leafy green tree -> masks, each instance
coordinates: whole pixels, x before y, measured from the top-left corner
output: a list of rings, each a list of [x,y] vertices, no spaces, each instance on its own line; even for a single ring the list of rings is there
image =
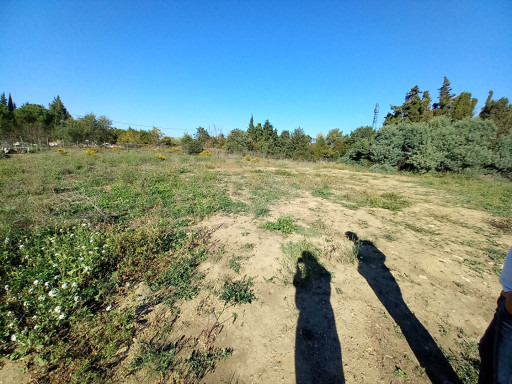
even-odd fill
[[[250,146],[251,142],[248,133],[239,129],[233,129],[229,134],[226,139],[226,147],[228,152],[235,153],[244,153],[250,150]]]
[[[327,142],[327,141],[322,133],[319,133],[316,138],[314,143],[310,145],[309,150],[315,160],[331,160],[337,158],[337,154]]]
[[[376,133],[376,131],[370,126],[363,126],[357,128],[350,133],[348,138],[346,138],[346,142],[348,146],[355,144],[356,142],[363,139],[371,140]]]
[[[152,130],[148,131],[147,133],[149,141],[148,144],[154,145],[154,146],[158,145],[159,142],[163,135],[162,131],[157,128],[158,127],[153,127]]]
[[[402,106],[395,106],[391,105],[390,107],[392,110],[392,112],[389,112],[386,116],[383,125],[388,125],[401,123],[403,120],[403,110]]]
[[[219,133],[219,134],[212,138],[211,143],[212,141],[212,145],[214,148],[223,149],[226,147],[226,139],[223,133]]]
[[[136,130],[130,127],[129,126],[127,130],[116,130],[115,133],[117,137],[116,143],[121,145],[126,144],[142,144],[142,139],[139,131]]]
[[[444,78],[442,87],[438,90],[440,91],[439,98],[439,102],[433,105],[433,112],[434,116],[449,115],[452,107],[453,97],[454,99],[454,94],[451,94],[451,90],[450,83],[446,76]]]
[[[289,143],[285,150],[286,156],[295,159],[306,159],[308,156],[308,149],[312,140],[310,136],[305,134],[303,129],[297,128],[290,134]]]
[[[291,148],[290,132],[287,130],[283,130],[279,136],[278,139],[278,153],[283,157],[290,158],[292,157]]]
[[[203,149],[203,145],[201,141],[195,138],[194,138],[188,134],[186,134],[182,137],[181,141],[181,145],[184,151],[189,154],[199,154]]]
[[[203,147],[205,147],[207,142],[211,140],[211,137],[206,129],[202,127],[198,127],[195,136],[195,138],[200,142]]]
[[[338,128],[329,131],[326,137],[326,141],[329,146],[336,152],[338,156],[342,156],[345,152],[347,148],[346,140],[347,136],[342,133]]]
[[[471,98],[471,93],[467,92],[463,92],[457,96],[453,101],[450,115],[453,120],[462,120],[466,118],[472,118],[474,114],[474,110],[477,103],[477,98]]]
[[[100,144],[107,142],[113,142],[116,136],[112,127],[112,121],[104,116],[98,117],[91,113],[77,119],[69,119],[64,122],[62,126],[56,128],[58,138],[75,143]],[[147,131],[137,131],[130,128],[122,134],[120,139],[122,143],[130,143],[147,144],[152,143],[147,139],[143,139]]]
[[[160,139],[159,144],[164,145],[171,147],[173,147],[177,146],[177,144],[176,139],[173,138],[169,136],[165,136]]]
[[[52,120],[50,112],[43,106],[35,104],[26,104],[21,107],[16,109],[14,113],[16,121],[16,125],[15,136],[22,141],[29,141],[33,143],[38,143],[41,141],[47,141],[50,133]]]
[[[12,138],[15,132],[16,122],[14,113],[10,111],[6,105],[0,104],[0,138],[7,139]]]
[[[507,98],[503,97],[498,100],[492,100],[493,91],[491,90],[487,99],[485,105],[482,109],[479,115],[480,118],[485,120],[492,119],[495,123],[497,127],[497,137],[504,135],[506,135],[512,131],[512,106]]]

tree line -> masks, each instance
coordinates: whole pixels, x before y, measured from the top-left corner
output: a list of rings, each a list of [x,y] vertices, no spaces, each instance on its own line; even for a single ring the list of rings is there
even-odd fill
[[[196,154],[207,148],[219,148],[231,153],[246,154],[314,161],[336,161],[367,166],[376,171],[459,172],[466,170],[484,170],[512,174],[512,106],[506,97],[494,100],[492,90],[479,113],[475,117],[475,109],[478,101],[468,92],[453,95],[449,80],[444,76],[437,103],[433,103],[429,93],[416,86],[406,93],[403,105],[391,105],[391,112],[387,114],[382,127],[376,130],[369,126],[362,126],[347,134],[336,128],[329,131],[327,135],[319,134],[313,139],[299,127],[292,131],[284,130],[279,134],[276,128],[267,119],[263,124],[254,122],[252,115],[246,130],[234,129],[226,136],[221,133],[213,136],[204,127],[199,127],[194,135],[186,134],[180,139],[164,137],[156,127],[151,130],[120,129],[112,127],[112,121],[104,116],[97,118],[93,113],[74,120],[57,95],[48,108],[34,104],[26,104],[18,109],[10,96],[2,94],[0,102],[0,139],[12,139],[32,142],[54,140],[61,140],[73,143],[104,143],[181,146],[188,154]]]
[[[111,143],[126,144],[130,143],[144,145],[158,145],[163,134],[156,128],[148,131],[144,130],[136,130],[130,127],[126,130],[113,127],[111,120],[104,116],[98,117],[92,113],[76,119],[71,116],[58,95],[45,109],[43,105],[27,103],[18,108],[12,99],[11,93],[7,98],[4,92],[0,96],[0,140],[11,143],[16,142],[34,144],[46,144],[51,141],[59,141],[74,144],[94,144]]]

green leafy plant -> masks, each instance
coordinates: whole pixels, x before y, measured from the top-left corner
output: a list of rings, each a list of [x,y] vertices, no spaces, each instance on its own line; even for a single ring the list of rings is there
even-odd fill
[[[268,221],[261,225],[261,228],[268,229],[274,231],[279,231],[285,234],[290,234],[297,230],[298,226],[295,224],[294,219],[290,216],[283,216],[278,218],[276,222],[272,222]]]
[[[245,280],[245,278],[238,281],[226,280],[223,287],[219,297],[226,303],[239,304],[251,303],[255,298],[254,294],[251,289],[253,285],[252,279]]]

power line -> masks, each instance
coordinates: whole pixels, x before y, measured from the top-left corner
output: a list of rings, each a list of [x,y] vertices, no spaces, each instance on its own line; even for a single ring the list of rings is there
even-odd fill
[[[188,129],[178,128],[165,127],[161,127],[156,125],[148,125],[132,123],[128,123],[124,122],[116,121],[111,120],[112,123],[128,125],[128,126],[132,126],[148,128],[152,128],[156,127],[157,129],[164,130],[173,130],[184,131],[188,131]],[[84,116],[75,115],[71,115],[75,118],[81,118]]]
[[[155,125],[147,125],[131,123],[122,122],[116,121],[112,121],[112,123],[121,124],[132,126],[143,127],[147,128],[151,128],[155,127],[161,130],[175,130],[186,131],[189,129],[177,128],[166,127],[162,127]]]

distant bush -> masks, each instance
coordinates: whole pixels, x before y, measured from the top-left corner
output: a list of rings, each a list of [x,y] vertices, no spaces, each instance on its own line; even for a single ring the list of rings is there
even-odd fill
[[[59,148],[58,147],[57,152],[63,155],[69,153],[63,148]]]
[[[242,159],[242,161],[246,161],[247,162],[251,161],[251,156],[247,154],[248,155],[245,155]]]
[[[163,161],[166,160],[166,157],[158,153],[156,153],[155,156],[156,157],[161,160]]]
[[[192,138],[192,136],[185,134],[183,138],[181,140],[181,144],[183,148],[187,154],[198,154],[202,152],[203,150],[203,144],[200,140]]]
[[[212,156],[212,153],[211,152],[207,150],[203,150],[203,151],[199,153],[199,156]]]
[[[250,160],[252,162],[259,162],[261,160],[260,157],[255,157]]]
[[[97,150],[92,148],[88,148],[85,152],[86,155],[93,155],[98,153],[98,151]]]

